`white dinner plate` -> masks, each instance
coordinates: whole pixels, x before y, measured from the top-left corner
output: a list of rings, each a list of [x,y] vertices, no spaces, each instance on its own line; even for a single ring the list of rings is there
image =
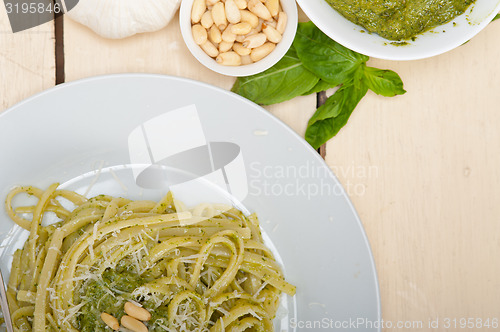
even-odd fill
[[[317,152],[287,126],[257,105],[237,95],[206,84],[181,78],[142,74],[127,74],[91,78],[58,86],[18,104],[0,115],[0,196],[3,200],[14,185],[34,185],[43,189],[53,182],[60,182],[62,186],[88,195],[107,194],[137,198],[159,199],[163,190],[138,184],[139,175],[152,164],[163,157],[176,155],[192,147],[210,143],[214,154],[218,144],[226,144],[225,152],[231,150],[234,155],[213,161],[213,170],[224,170],[224,177],[233,194],[247,210],[258,213],[268,243],[280,258],[287,280],[298,287],[296,296],[287,299],[275,325],[282,331],[312,331],[351,328],[356,321],[358,331],[379,331],[380,307],[378,285],[374,263],[368,242],[358,216],[341,186]],[[2,206],[0,214],[0,267],[8,280],[12,252],[23,244],[27,234],[11,221]],[[151,140],[143,156],[134,137],[147,137],[161,143],[157,147]]]

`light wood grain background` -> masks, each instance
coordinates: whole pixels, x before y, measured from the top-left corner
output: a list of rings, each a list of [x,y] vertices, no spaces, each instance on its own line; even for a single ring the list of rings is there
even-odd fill
[[[466,45],[446,54],[426,60],[407,62],[371,60],[370,65],[395,70],[402,76],[408,93],[398,98],[385,98],[369,93],[357,108],[346,127],[326,146],[326,160],[344,185],[361,217],[373,250],[379,275],[384,321],[423,321],[425,326],[429,319],[460,318],[500,318],[500,106],[500,42],[500,22],[495,22]],[[160,31],[116,41],[102,39],[86,28],[68,19],[64,19],[64,53],[66,82],[101,74],[129,72],[145,72],[182,76],[206,82],[227,89],[231,87],[233,79],[213,73],[196,62],[182,42],[176,17],[168,27]],[[25,32],[11,34],[5,11],[0,9],[0,111],[33,94],[53,86],[55,82],[54,26],[51,22]],[[316,98],[310,95],[268,109],[303,136],[308,119],[315,110]],[[480,329],[445,328],[441,323],[439,331],[475,331]],[[432,330],[426,328],[405,330]]]
[[[33,29],[26,31],[13,34],[9,24],[7,14],[2,4],[0,6],[0,110],[3,110],[31,95],[49,88],[55,84],[54,41],[54,27],[53,22],[49,22]]]
[[[384,319],[424,320],[449,317],[454,318],[500,318],[500,111],[499,100],[500,65],[499,22],[495,22],[469,43],[451,52],[431,59],[409,62],[370,61],[372,65],[392,69],[398,72],[404,80],[407,94],[401,97],[389,99],[370,94],[359,106],[342,132],[327,145],[327,163],[345,170],[353,167],[372,168],[366,177],[361,171],[337,174],[342,183],[358,189],[351,197],[365,227],[373,249],[380,281]]]

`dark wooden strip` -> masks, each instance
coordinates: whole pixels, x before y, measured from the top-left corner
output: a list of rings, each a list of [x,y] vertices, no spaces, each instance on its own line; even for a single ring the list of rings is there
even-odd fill
[[[318,108],[324,104],[328,98],[325,91],[324,91],[317,93],[317,108]],[[323,159],[325,159],[326,155],[326,144],[324,144],[317,150]]]
[[[65,68],[64,59],[64,22],[63,11],[55,14],[54,22],[55,26],[55,74],[56,80],[55,85],[60,84],[65,82],[65,75],[64,66]],[[54,0],[55,4],[56,0]]]

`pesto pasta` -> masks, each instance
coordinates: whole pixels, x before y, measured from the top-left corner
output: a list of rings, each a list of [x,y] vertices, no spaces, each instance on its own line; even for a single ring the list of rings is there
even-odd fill
[[[180,211],[170,192],[158,202],[148,201],[134,201],[123,198],[100,195],[89,199],[71,191],[58,189],[58,184],[53,184],[46,190],[28,186],[14,188],[6,198],[6,211],[13,221],[30,233],[23,248],[15,251],[7,292],[11,314],[15,331],[112,331],[111,325],[102,320],[116,319],[123,323],[128,314],[125,303],[131,303],[147,310],[150,314],[147,321],[139,322],[149,331],[271,331],[282,292],[294,296],[296,288],[284,280],[284,276],[272,253],[263,243],[258,220],[255,215],[246,216],[236,208],[224,209],[218,205],[204,204],[190,210]],[[13,200],[18,194],[27,194],[38,199],[35,205],[14,207]],[[45,214],[56,214],[58,221],[48,226],[41,225]]]

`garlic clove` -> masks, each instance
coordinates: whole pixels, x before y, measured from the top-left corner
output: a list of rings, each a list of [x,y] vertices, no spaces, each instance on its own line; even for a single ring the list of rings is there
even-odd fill
[[[180,0],[80,0],[76,6],[67,13],[68,17],[90,28],[98,34],[104,37],[114,39],[124,38],[139,33],[156,31],[166,26],[170,21],[180,5]]]

